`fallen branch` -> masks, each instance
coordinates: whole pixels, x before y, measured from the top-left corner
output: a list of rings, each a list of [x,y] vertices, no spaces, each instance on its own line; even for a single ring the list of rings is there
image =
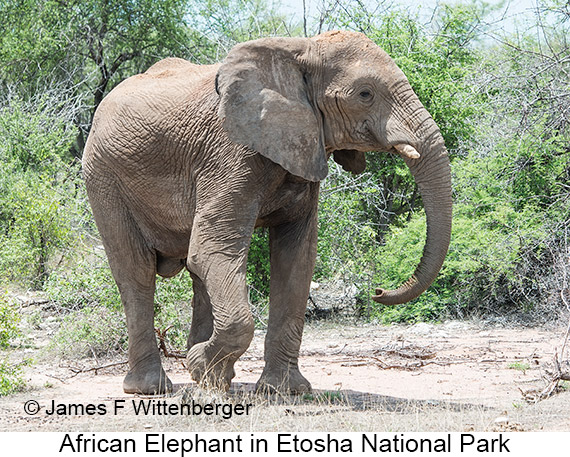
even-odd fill
[[[399,356],[399,357],[411,359],[418,359],[425,360],[435,358],[437,354],[436,352],[429,352],[426,350],[423,351],[423,353],[418,352],[414,352],[414,350],[406,350],[406,348],[401,349],[383,350],[386,354]]]
[[[534,403],[548,398],[558,391],[560,381],[570,381],[570,361],[564,359],[564,355],[566,347],[570,334],[570,319],[569,322],[559,356],[557,349],[553,357],[553,370],[546,370],[547,376],[547,386],[541,391],[534,389],[527,391],[523,391],[519,388],[526,402]],[[565,290],[563,289],[560,293],[562,299],[565,305],[570,309],[564,295]]]
[[[448,361],[444,362],[441,362],[433,360],[425,361],[427,360],[418,360],[414,362],[407,362],[404,364],[389,364],[378,357],[373,356],[357,359],[353,359],[350,361],[340,361],[342,367],[353,367],[374,365],[384,370],[389,370],[393,369],[400,370],[406,370],[411,371],[432,364],[443,366],[450,365],[457,362]]]
[[[159,347],[162,351],[165,357],[181,359],[186,359],[186,353],[179,351],[173,351],[169,350],[166,344],[166,337],[167,333],[173,326],[172,324],[163,330],[155,328],[155,332],[157,335],[159,342]]]
[[[530,403],[535,403],[547,399],[559,390],[559,383],[563,380],[570,380],[570,372],[564,371],[561,370],[561,366],[557,351],[553,358],[554,371],[547,371],[548,374],[546,387],[540,391],[533,389],[525,391],[519,388],[524,399],[526,401]],[[567,361],[565,365],[569,365]]]
[[[101,365],[89,368],[85,368],[79,369],[80,368],[69,367],[70,370],[75,373],[74,376],[75,376],[81,373],[85,373],[93,371],[94,371],[97,375],[99,370],[110,368],[117,366],[128,364],[128,361],[121,361],[119,362],[115,362],[103,365]]]
[[[70,366],[60,366],[61,368],[65,368],[71,371],[73,374],[64,377],[48,374],[46,376],[57,380],[65,384],[67,380],[75,377],[80,374],[90,372],[95,372],[97,375],[99,370],[111,368],[117,366],[128,364],[128,361],[118,361],[120,362],[115,362],[97,366],[89,368],[81,368]]]

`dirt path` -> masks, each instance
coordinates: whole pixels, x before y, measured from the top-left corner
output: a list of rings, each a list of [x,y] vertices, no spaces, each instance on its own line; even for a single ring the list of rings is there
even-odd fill
[[[247,414],[238,414],[239,406],[229,418],[222,414],[170,415],[157,412],[137,415],[132,402],[151,401],[123,394],[121,387],[126,367],[121,365],[107,369],[74,375],[69,366],[86,368],[94,365],[94,361],[58,366],[35,365],[29,368],[27,374],[30,389],[23,393],[0,399],[0,430],[80,430],[84,431],[149,430],[316,431],[413,431],[570,430],[570,387],[535,405],[525,402],[521,392],[546,387],[542,376],[552,360],[555,350],[561,346],[565,329],[487,328],[461,322],[450,322],[446,324],[384,327],[371,325],[355,327],[344,325],[309,327],[305,333],[300,363],[302,371],[313,384],[314,394],[301,397],[281,397],[269,399],[250,393],[263,368],[263,334],[258,331],[249,350],[238,363],[232,391],[225,395],[202,391],[188,382],[188,376],[181,362],[170,358],[165,363],[177,390],[175,395],[162,400],[169,405],[179,405],[182,398],[203,404],[252,405]],[[75,405],[74,414],[48,414],[53,404]],[[41,408],[37,414],[26,414],[23,409],[27,401],[35,401]],[[87,414],[88,405],[94,405],[94,414]],[[126,406],[115,411],[116,404]]]

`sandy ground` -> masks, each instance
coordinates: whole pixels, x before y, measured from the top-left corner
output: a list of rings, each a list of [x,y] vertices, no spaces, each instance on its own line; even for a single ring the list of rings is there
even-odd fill
[[[523,393],[544,389],[547,385],[544,376],[564,340],[565,328],[496,328],[464,322],[450,322],[438,325],[390,326],[331,324],[308,326],[305,332],[300,363],[302,372],[313,383],[314,393],[300,397],[261,397],[251,393],[263,367],[263,332],[257,332],[250,348],[236,364],[237,375],[228,394],[201,391],[191,382],[181,360],[165,359],[165,366],[176,388],[175,394],[166,398],[143,399],[122,393],[122,380],[126,371],[125,365],[80,373],[73,370],[96,367],[95,360],[54,364],[35,364],[27,369],[28,389],[24,392],[0,399],[0,431],[54,430],[109,431],[186,430],[279,431],[283,430],[322,431],[570,431],[570,384],[545,400],[531,404],[523,399]],[[181,400],[215,404],[252,405],[248,414],[234,414],[230,419],[220,414],[185,416],[154,413],[137,415],[131,406],[132,401],[159,401],[179,405]],[[49,414],[52,403],[65,405],[66,414]],[[34,414],[26,414],[25,408],[29,401],[41,408]],[[116,404],[127,405],[114,412]],[[69,413],[69,404],[79,409]],[[88,413],[88,405],[93,405],[92,414]],[[98,361],[102,365],[111,361]]]

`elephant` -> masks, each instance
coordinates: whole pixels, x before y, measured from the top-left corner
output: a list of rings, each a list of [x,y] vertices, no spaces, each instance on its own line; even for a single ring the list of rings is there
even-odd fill
[[[249,308],[246,275],[248,251],[254,228],[268,227],[270,255],[270,303],[264,350],[264,369],[255,388],[295,393],[311,391],[311,383],[301,374],[298,362],[310,285],[317,254],[317,213],[320,182],[327,176],[330,156],[348,172],[361,173],[366,167],[365,153],[372,151],[399,154],[408,166],[421,193],[427,220],[427,236],[422,256],[411,278],[395,290],[376,289],[373,300],[387,305],[409,302],[427,289],[440,271],[450,243],[452,205],[450,162],[441,132],[394,61],[364,34],[345,31],[329,31],[311,38],[269,37],[237,44],[220,64],[197,65],[176,57],[158,61],[145,72],[125,79],[109,93],[96,110],[82,160],[84,180],[95,220],[123,304],[127,322],[129,370],[122,385],[126,393],[156,394],[170,392],[173,385],[163,369],[154,330],[154,297],[156,276],[171,277],[186,268],[192,277],[192,315],[186,359],[191,378],[202,385],[229,389],[237,359],[246,351],[254,335],[254,321]]]

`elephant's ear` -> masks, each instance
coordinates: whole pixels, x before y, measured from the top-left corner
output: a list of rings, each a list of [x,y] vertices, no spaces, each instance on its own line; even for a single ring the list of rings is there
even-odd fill
[[[218,114],[231,140],[255,150],[295,175],[311,181],[319,181],[325,178],[328,172],[327,161],[320,119],[311,101],[303,69],[303,54],[307,52],[308,41],[300,38],[267,38],[239,44],[232,49],[218,71],[216,79],[216,88],[221,98]]]
[[[333,157],[334,161],[341,165],[344,170],[351,172],[354,174],[360,174],[365,170],[366,166],[366,162],[365,153],[360,151],[354,150],[338,150],[333,152]]]

